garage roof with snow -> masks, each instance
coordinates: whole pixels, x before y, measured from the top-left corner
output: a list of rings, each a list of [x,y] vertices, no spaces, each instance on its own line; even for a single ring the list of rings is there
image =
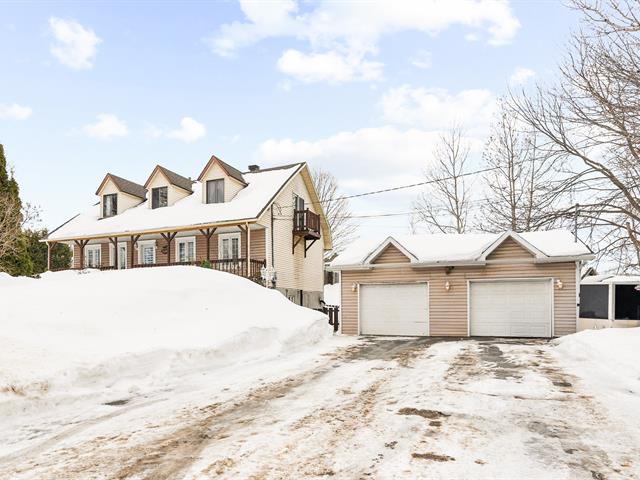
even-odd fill
[[[505,232],[501,234],[440,234],[404,235],[362,239],[355,241],[330,263],[330,267],[337,270],[361,267],[370,267],[377,257],[387,248],[392,245],[402,252],[413,265],[438,266],[469,264],[485,264],[489,254],[506,240],[510,238],[531,253],[534,262],[545,262],[579,260],[585,260],[593,258],[591,250],[581,242],[576,242],[572,233],[564,230],[519,233],[513,232]]]

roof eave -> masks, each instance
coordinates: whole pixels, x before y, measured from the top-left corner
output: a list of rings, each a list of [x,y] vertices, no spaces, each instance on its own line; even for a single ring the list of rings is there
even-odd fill
[[[589,260],[593,260],[596,256],[590,253],[590,254],[569,255],[561,256],[549,256],[537,258],[534,258],[534,263],[557,263],[575,261]]]
[[[135,230],[104,233],[92,235],[81,235],[58,238],[46,238],[50,242],[66,242],[75,240],[96,239],[101,239],[113,237],[123,237],[135,235],[141,235],[156,234],[168,232],[179,232],[196,230],[204,228],[230,226],[247,223],[256,223],[259,218],[240,218],[242,219],[227,220],[216,222],[210,222],[178,226],[172,226],[159,228],[140,230]]]

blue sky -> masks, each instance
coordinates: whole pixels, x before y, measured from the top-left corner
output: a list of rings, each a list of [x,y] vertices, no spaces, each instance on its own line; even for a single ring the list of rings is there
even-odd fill
[[[510,86],[528,88],[535,82],[551,81],[571,30],[577,28],[576,15],[558,1],[507,2],[488,0],[454,0],[438,2],[245,2],[117,3],[16,3],[0,5],[0,139],[21,186],[22,199],[41,206],[44,226],[53,228],[95,201],[94,193],[106,171],[143,183],[157,162],[183,175],[195,177],[212,153],[243,170],[250,162],[266,166],[303,160],[335,173],[347,194],[419,181],[439,132],[456,122],[466,127],[476,163],[497,98]],[[369,197],[351,203],[356,214],[407,211],[417,190]],[[406,216],[362,221],[362,234],[407,232]]]

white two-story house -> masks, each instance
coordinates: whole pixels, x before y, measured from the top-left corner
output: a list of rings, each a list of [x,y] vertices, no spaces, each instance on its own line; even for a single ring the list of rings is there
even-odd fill
[[[330,231],[306,164],[300,163],[264,169],[254,165],[242,172],[212,155],[195,181],[157,165],[143,185],[109,173],[103,179],[96,192],[99,201],[88,210],[77,215],[50,233],[46,241],[50,249],[56,243],[67,243],[74,248],[73,268],[123,269],[169,265],[199,265],[241,275],[281,291],[293,302],[311,307],[318,307],[323,288],[323,254],[332,247]]]

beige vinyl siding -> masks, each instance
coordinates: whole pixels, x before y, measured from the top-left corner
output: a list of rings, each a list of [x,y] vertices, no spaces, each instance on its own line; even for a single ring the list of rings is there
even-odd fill
[[[101,266],[104,267],[109,266],[109,242],[100,243],[100,254]],[[73,247],[73,268],[78,269],[80,268],[80,249],[74,242]],[[86,258],[86,252],[87,245],[84,250],[85,260]],[[98,243],[92,243],[91,245],[95,246]],[[86,268],[86,259],[84,265]]]
[[[142,199],[120,191],[110,177],[99,192],[100,206],[100,216],[102,216],[103,208],[102,204],[103,202],[103,195],[112,194],[117,194],[117,214],[120,214],[129,209],[138,205],[144,201]]]
[[[256,260],[266,260],[266,229],[251,229],[251,259]]]
[[[409,263],[410,259],[397,248],[393,245],[388,245],[381,253],[373,262],[375,264],[384,264],[405,263]]]
[[[488,260],[499,260],[521,258],[533,258],[532,254],[511,238],[507,238],[492,252],[487,257]]]
[[[296,246],[295,253],[292,253],[293,231],[293,198],[294,193],[304,198],[306,207],[314,213],[318,212],[316,206],[312,204],[309,192],[299,172],[285,187],[275,199],[274,216],[275,214],[273,238],[274,248],[274,256],[273,263],[277,276],[276,287],[319,292],[323,291],[323,272],[324,268],[323,259],[324,252],[322,239],[316,241],[304,257],[304,240]],[[270,209],[267,209],[260,220],[261,224],[270,224]],[[270,256],[270,239],[266,240],[267,256]]]
[[[251,229],[251,259],[258,260],[265,260],[266,256],[266,229]],[[196,237],[196,257],[197,261],[202,261],[206,260],[206,237],[199,233]],[[218,251],[219,235],[215,234],[211,237],[210,244],[210,259],[214,260],[218,259]],[[246,259],[247,245],[247,241],[246,234],[241,233],[241,256]]]
[[[495,257],[491,255],[487,266],[475,266],[455,267],[447,274],[445,268],[414,268],[410,265],[389,264],[369,270],[341,271],[342,297],[341,313],[343,334],[358,334],[358,291],[352,291],[352,284],[369,283],[386,283],[429,282],[430,336],[467,336],[468,332],[467,304],[468,300],[468,281],[476,279],[503,279],[548,278],[559,279],[563,285],[563,289],[553,288],[554,298],[554,335],[559,336],[576,332],[576,263],[572,262],[534,264],[529,258],[519,261],[526,253],[530,258],[531,254],[509,238],[494,251]],[[448,280],[450,284],[449,291],[445,290],[444,284]]]
[[[110,256],[109,243],[101,243],[101,266],[104,267],[110,266]]]
[[[73,251],[73,268],[77,269],[80,268],[80,249],[75,243],[72,245]]]
[[[167,264],[167,256],[169,253],[167,246],[169,246],[164,238],[157,238],[155,244],[156,248],[155,255],[156,264]],[[170,263],[175,261],[176,243],[175,245],[175,239],[171,241],[171,249],[170,253],[171,257],[169,260]],[[141,241],[147,240],[141,237]]]
[[[206,246],[207,247],[206,241],[206,237],[199,233],[196,237],[196,259],[199,261],[205,261],[207,258]],[[214,233],[210,240],[210,260],[217,259],[218,255],[218,244],[217,237]]]
[[[229,202],[235,197],[238,192],[244,188],[242,184],[236,180],[228,176],[224,170],[215,162],[205,173],[201,180],[202,184],[202,189],[201,193],[202,197],[202,203],[207,203],[206,190],[206,182],[209,180],[224,179],[224,198],[225,202]]]
[[[147,195],[149,200],[147,203],[148,208],[152,208],[152,189],[159,187],[167,187],[167,206],[172,206],[178,201],[190,195],[190,193],[169,183],[168,179],[158,170],[154,175],[150,182],[149,182]]]
[[[343,334],[358,334],[358,293],[351,290],[353,284],[370,283],[392,283],[429,282],[430,332],[431,336],[466,336],[468,332],[467,301],[469,280],[480,279],[555,278],[562,280],[563,289],[554,288],[554,335],[559,336],[574,333],[576,329],[576,296],[575,273],[576,266],[574,262],[546,264],[521,263],[517,264],[491,264],[484,267],[456,267],[447,275],[444,268],[433,268],[417,269],[408,265],[389,268],[377,268],[372,270],[342,271],[342,298],[341,313]],[[444,283],[450,281],[450,291],[445,290]]]

